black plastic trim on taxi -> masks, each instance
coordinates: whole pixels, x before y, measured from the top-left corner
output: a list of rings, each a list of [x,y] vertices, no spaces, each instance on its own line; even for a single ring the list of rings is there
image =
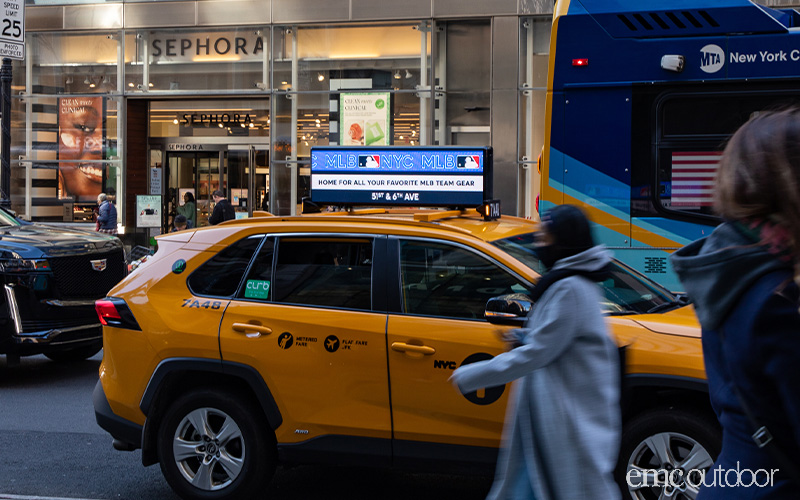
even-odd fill
[[[270,426],[273,430],[278,428],[282,422],[282,417],[277,405],[266,383],[255,368],[238,363],[212,359],[192,358],[172,358],[160,362],[150,379],[140,402],[140,408],[144,414],[148,415],[153,405],[155,397],[166,377],[174,373],[187,372],[219,373],[233,376],[246,382],[255,395],[263,410]]]
[[[277,447],[279,460],[283,464],[312,464],[361,466],[391,467],[392,441],[388,439],[337,435],[327,435],[310,439],[300,443],[279,443]]]
[[[388,264],[393,261],[387,259],[387,238],[376,235],[373,239],[373,254],[372,277],[372,311],[377,312],[386,312],[389,302],[387,294],[387,287],[386,270],[392,267]]]
[[[115,441],[115,447],[117,447],[117,441],[125,444],[131,450],[140,448],[143,430],[142,426],[116,415],[111,408],[104,393],[101,381],[98,381],[93,391],[92,397],[96,420],[99,426],[111,434]]]
[[[467,472],[492,474],[494,470],[498,455],[498,448],[471,446],[402,440],[393,441],[394,465],[401,468],[409,467],[418,470],[434,471],[444,473],[465,473]]]
[[[624,382],[625,389],[645,386],[668,389],[681,389],[705,393],[709,392],[707,380],[680,376],[657,374],[629,374],[625,373]]]
[[[402,300],[400,270],[400,260],[399,239],[395,236],[388,239],[386,252],[387,258],[387,265],[384,270],[384,274],[386,278],[387,294],[387,311],[390,313],[395,313],[399,314],[403,312],[402,307]]]
[[[461,445],[445,444],[340,435],[324,435],[298,443],[278,443],[279,462],[286,465],[301,464],[394,467],[443,473],[462,473],[466,472],[492,474],[499,453],[497,448],[476,447]]]

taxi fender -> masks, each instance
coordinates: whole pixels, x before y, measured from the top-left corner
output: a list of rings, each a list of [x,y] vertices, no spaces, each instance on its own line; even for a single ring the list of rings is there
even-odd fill
[[[252,391],[264,412],[268,425],[275,431],[282,423],[282,416],[269,388],[257,370],[249,366],[238,363],[212,359],[192,358],[170,358],[159,363],[150,379],[141,399],[139,407],[147,417],[142,434],[142,458],[144,465],[150,465],[158,462],[155,453],[155,429],[152,424],[151,414],[154,410],[159,391],[164,381],[171,376],[179,376],[192,373],[192,378],[204,375],[226,375],[245,383]]]

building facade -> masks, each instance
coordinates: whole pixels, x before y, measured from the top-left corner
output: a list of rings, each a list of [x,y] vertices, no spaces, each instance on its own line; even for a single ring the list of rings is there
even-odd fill
[[[127,239],[166,231],[172,216],[194,206],[195,224],[206,225],[213,190],[222,188],[242,218],[259,209],[282,215],[298,213],[300,200],[309,192],[309,149],[316,145],[457,145],[494,147],[494,196],[502,200],[504,213],[534,217],[538,180],[535,163],[542,146],[552,0],[194,0],[55,1],[26,0],[25,60],[14,61],[12,91],[12,208],[25,219],[90,227],[98,193],[115,193],[121,231]]]

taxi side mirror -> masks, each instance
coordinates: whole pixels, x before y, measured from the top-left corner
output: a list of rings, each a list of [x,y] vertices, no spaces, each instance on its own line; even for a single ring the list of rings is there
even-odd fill
[[[527,295],[523,294],[510,294],[496,297],[494,297],[488,300],[485,308],[484,316],[490,323],[502,325],[523,326],[532,307],[533,303]]]

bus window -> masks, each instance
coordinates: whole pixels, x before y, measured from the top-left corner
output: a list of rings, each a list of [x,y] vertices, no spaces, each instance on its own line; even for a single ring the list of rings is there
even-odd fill
[[[646,192],[651,202],[656,199],[656,211],[670,218],[670,212],[683,217],[699,216],[698,222],[707,221],[713,216],[713,191],[716,173],[726,141],[736,130],[752,116],[762,111],[782,108],[800,103],[800,96],[796,93],[768,89],[743,92],[736,89],[713,88],[706,91],[680,92],[668,92],[655,100],[655,121],[652,125],[656,132],[655,157],[652,161],[640,164],[638,168],[655,169],[644,176],[652,180]],[[655,188],[657,196],[650,195]]]

